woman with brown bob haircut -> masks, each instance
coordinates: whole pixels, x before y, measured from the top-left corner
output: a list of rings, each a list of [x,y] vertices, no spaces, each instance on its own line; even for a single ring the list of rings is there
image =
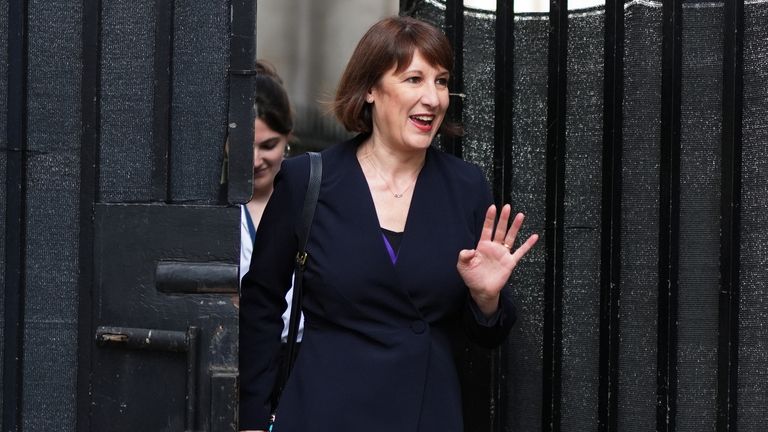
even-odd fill
[[[463,432],[461,393],[450,342],[463,333],[480,346],[495,347],[504,341],[516,318],[509,291],[503,289],[519,261],[538,240],[535,234],[515,248],[523,214],[512,216],[509,204],[497,212],[485,177],[478,167],[436,149],[431,143],[441,127],[448,107],[448,80],[453,60],[449,43],[441,31],[426,23],[407,17],[389,17],[372,26],[358,44],[341,79],[333,109],[341,123],[358,136],[322,151],[323,169],[320,192],[307,246],[309,256],[304,275],[303,309],[305,320],[302,348],[278,405],[273,430],[277,432],[350,431]],[[297,245],[296,232],[309,176],[309,157],[301,156],[284,161],[257,233],[250,269],[243,280],[240,314],[240,430],[266,430],[269,424],[271,390],[275,382],[285,293],[290,286]]]
[[[417,49],[431,65],[441,66],[451,73],[453,66],[453,54],[449,41],[441,31],[432,26],[412,18],[402,17],[396,19],[385,19],[374,25],[360,40],[340,80],[332,107],[337,118],[346,129],[352,132],[368,133],[372,131],[371,105],[366,102],[366,94],[386,71],[395,65],[396,72],[400,72],[409,65],[414,54]],[[439,132],[454,135],[461,135],[460,125],[450,125],[442,124]]]

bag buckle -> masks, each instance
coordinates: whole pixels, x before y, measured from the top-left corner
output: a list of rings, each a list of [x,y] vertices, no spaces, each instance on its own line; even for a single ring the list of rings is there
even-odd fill
[[[306,251],[301,251],[297,253],[296,258],[296,262],[298,265],[303,267],[305,265],[307,258],[308,255]]]

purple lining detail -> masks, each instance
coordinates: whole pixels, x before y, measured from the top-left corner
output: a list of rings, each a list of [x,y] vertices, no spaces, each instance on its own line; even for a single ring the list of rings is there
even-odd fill
[[[384,233],[382,233],[382,237],[383,239],[388,252],[391,260],[393,264],[396,264],[397,259],[397,255],[391,245],[389,241]]]

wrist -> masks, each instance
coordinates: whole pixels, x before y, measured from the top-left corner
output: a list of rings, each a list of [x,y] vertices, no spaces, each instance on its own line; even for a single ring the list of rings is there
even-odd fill
[[[490,296],[472,295],[472,298],[475,303],[480,311],[487,318],[491,316],[497,312],[499,308],[499,295]]]

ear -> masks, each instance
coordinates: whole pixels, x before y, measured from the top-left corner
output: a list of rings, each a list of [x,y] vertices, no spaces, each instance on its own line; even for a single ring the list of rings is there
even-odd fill
[[[370,88],[366,94],[366,102],[370,104],[374,102],[374,93],[373,88]]]

